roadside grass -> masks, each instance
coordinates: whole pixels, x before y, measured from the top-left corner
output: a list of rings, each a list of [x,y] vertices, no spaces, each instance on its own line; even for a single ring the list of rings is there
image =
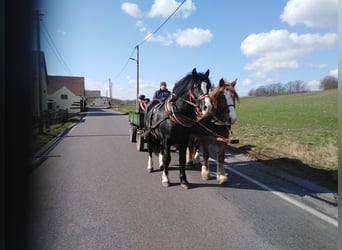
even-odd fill
[[[318,169],[337,170],[338,153],[337,136],[338,119],[337,110],[337,89],[281,96],[265,97],[249,97],[241,98],[237,108],[238,120],[233,126],[234,136],[239,137],[240,145],[248,145],[252,152],[260,153],[268,156],[272,158],[289,158],[299,160],[306,164]]]
[[[115,105],[112,107],[110,109],[117,112],[126,113],[131,112],[135,112],[136,109],[136,105],[128,105],[122,104],[120,105]]]
[[[43,134],[39,134],[35,135],[31,142],[31,146],[30,149],[32,154],[34,154],[38,152],[41,148],[49,142],[67,129],[70,125],[79,121],[82,117],[81,115],[75,115],[71,117],[67,119],[67,121],[51,125],[47,128]]]

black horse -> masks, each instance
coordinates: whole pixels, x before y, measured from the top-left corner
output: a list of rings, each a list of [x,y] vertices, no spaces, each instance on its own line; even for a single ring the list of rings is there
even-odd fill
[[[182,188],[187,189],[189,186],[186,176],[185,170],[186,156],[186,150],[191,130],[191,127],[195,125],[198,113],[200,103],[207,101],[209,89],[211,88],[211,83],[209,79],[209,69],[204,73],[198,73],[195,67],[191,72],[176,83],[169,98],[163,103],[156,101],[151,102],[148,106],[145,112],[145,118],[144,122],[145,130],[145,135],[148,146],[148,162],[147,171],[152,172],[153,168],[152,153],[159,154],[159,167],[163,170],[162,179],[163,186],[169,186],[170,182],[168,176],[168,170],[171,159],[170,148],[173,145],[177,146],[179,153],[179,164],[180,170],[179,175]]]

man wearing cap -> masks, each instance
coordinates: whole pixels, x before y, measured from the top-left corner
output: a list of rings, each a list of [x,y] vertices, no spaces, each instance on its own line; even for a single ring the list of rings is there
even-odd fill
[[[141,95],[138,97],[139,101],[139,112],[144,112],[146,108],[145,95]]]
[[[166,82],[162,81],[160,84],[160,89],[155,92],[153,96],[153,100],[159,100],[161,102],[165,102],[165,101],[171,94],[171,93],[167,88]]]

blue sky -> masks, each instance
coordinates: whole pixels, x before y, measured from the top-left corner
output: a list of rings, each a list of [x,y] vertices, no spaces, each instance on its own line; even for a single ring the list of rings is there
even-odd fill
[[[158,31],[151,35],[171,14],[183,1],[179,0],[138,0],[134,1],[104,0],[97,1],[85,0],[42,0],[37,3],[37,8],[43,15],[41,23],[41,48],[45,53],[48,75],[84,76],[86,90],[101,90],[102,96],[109,96],[109,78],[112,83],[112,97],[122,99],[136,99],[136,61],[128,59],[137,57],[135,48],[139,43],[139,93],[151,98],[154,91],[159,88],[160,81],[166,81],[170,90],[176,81],[184,76],[194,68],[203,72],[210,68],[210,79],[216,85],[221,77],[231,81],[238,77],[237,92],[242,96],[246,96],[250,90],[266,84],[302,80],[313,90],[317,89],[320,80],[327,75],[338,75],[338,40],[337,36],[338,0],[245,0],[233,1],[215,0],[211,1],[187,0],[178,10]]]

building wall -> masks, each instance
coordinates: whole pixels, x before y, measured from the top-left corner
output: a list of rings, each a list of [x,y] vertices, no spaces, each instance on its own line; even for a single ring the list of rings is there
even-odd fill
[[[87,106],[90,107],[107,107],[108,105],[108,101],[106,97],[87,97]]]
[[[77,96],[66,87],[63,87],[58,90],[52,94],[48,95],[48,99],[52,100],[52,109],[57,109],[55,110],[62,109],[67,109],[69,113],[75,113],[80,112],[80,108],[76,106],[73,106],[74,102],[78,102],[79,103],[82,99],[82,97],[78,96]],[[63,99],[62,96],[67,97],[67,99]]]

